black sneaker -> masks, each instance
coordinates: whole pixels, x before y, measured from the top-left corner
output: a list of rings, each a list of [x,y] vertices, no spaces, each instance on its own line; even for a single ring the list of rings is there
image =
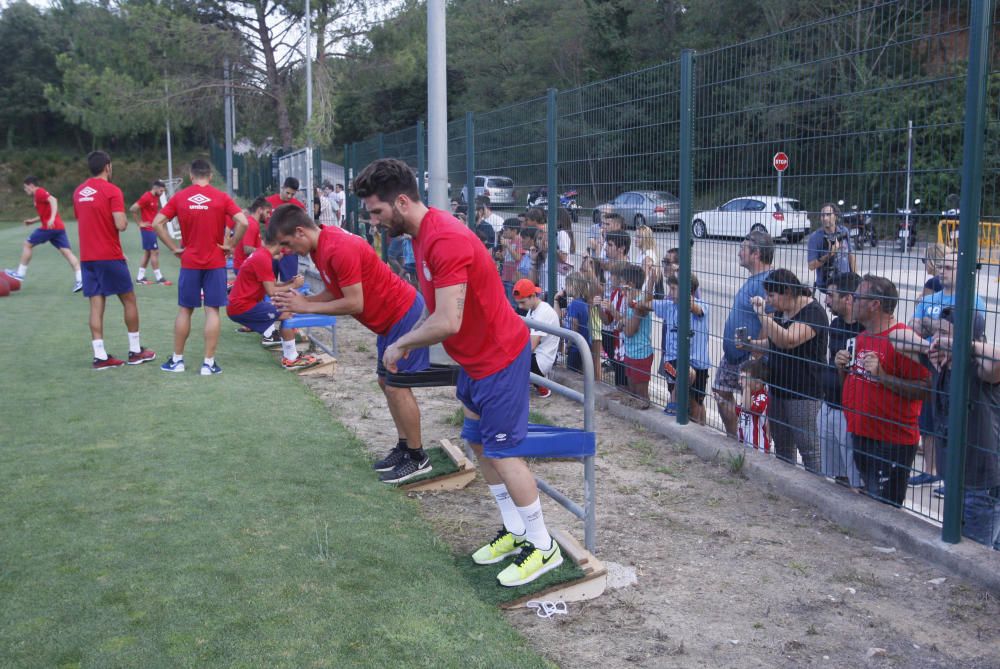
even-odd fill
[[[380,475],[379,480],[384,483],[400,483],[431,471],[432,467],[426,453],[415,458],[408,456],[390,472],[386,472]]]
[[[282,346],[282,339],[280,335],[276,329],[270,336],[262,336],[261,341],[262,346],[269,348],[273,347]]]
[[[394,469],[407,458],[407,454],[408,448],[404,446],[397,444],[384,458],[374,463],[373,469],[378,472],[388,472]]]

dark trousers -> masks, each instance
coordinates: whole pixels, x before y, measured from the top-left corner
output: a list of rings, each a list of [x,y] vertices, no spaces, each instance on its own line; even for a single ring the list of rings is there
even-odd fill
[[[616,339],[615,334],[603,331],[601,333],[603,350],[606,352],[611,363],[614,379],[614,385],[619,388],[626,388],[628,384],[624,362],[615,359],[614,356],[616,345]],[[598,375],[603,378],[603,374]]]
[[[912,466],[916,453],[916,446],[896,444],[878,441],[856,435],[851,435],[854,461],[867,493],[880,500],[899,507],[905,499],[909,477],[912,472]]]

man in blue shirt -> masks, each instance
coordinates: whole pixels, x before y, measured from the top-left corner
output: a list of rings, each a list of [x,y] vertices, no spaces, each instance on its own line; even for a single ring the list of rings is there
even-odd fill
[[[749,350],[737,346],[736,329],[744,328],[749,339],[757,339],[761,328],[760,320],[756,315],[751,304],[751,298],[757,296],[766,299],[766,293],[763,286],[765,280],[770,273],[774,254],[774,242],[771,236],[763,231],[750,231],[739,247],[739,264],[752,274],[737,293],[724,328],[723,355],[713,383],[713,393],[716,399],[719,411],[727,432],[731,437],[736,438],[737,420],[734,393],[741,390],[739,374],[741,365],[749,358]]]
[[[835,280],[837,275],[856,271],[856,262],[852,251],[849,230],[842,225],[839,207],[831,203],[824,203],[820,209],[821,227],[808,237],[808,268],[816,272],[815,287],[822,289]]]

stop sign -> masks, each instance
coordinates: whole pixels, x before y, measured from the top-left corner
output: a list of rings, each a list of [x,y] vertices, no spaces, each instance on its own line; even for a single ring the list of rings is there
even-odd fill
[[[789,159],[787,155],[783,152],[779,152],[774,155],[773,160],[773,166],[779,173],[784,172],[787,168],[789,164]]]

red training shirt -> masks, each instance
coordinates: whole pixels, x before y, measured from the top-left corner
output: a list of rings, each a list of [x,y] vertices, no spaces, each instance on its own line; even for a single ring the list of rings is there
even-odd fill
[[[266,248],[259,248],[246,259],[241,270],[237,276],[229,295],[229,303],[227,309],[228,315],[238,315],[247,311],[263,300],[265,295],[264,282],[275,282],[275,276],[273,270],[273,259],[270,251]]]
[[[343,297],[342,288],[361,283],[364,303],[362,312],[354,315],[355,319],[377,334],[384,335],[401,320],[413,305],[416,295],[415,289],[393,272],[377,255],[364,239],[338,227],[327,226],[320,230],[317,248],[311,255],[327,289],[336,300]]]
[[[136,202],[140,210],[140,227],[144,229],[152,229],[152,223],[156,215],[160,209],[160,200],[151,192],[147,191]]]
[[[280,194],[274,194],[267,197],[266,201],[270,203],[274,210],[281,206],[290,204],[298,207],[305,210],[305,205],[297,198],[294,197],[287,201],[282,199],[281,198]]]
[[[233,248],[233,266],[235,270],[240,270],[242,266],[250,256],[243,249],[244,246],[250,246],[256,249],[263,247],[260,231],[260,227],[258,221],[249,214],[244,212],[247,218],[248,224],[246,231],[241,241]],[[230,230],[235,226],[230,216],[227,220],[227,226]]]
[[[48,229],[57,230],[66,229],[59,213],[56,213],[55,218],[51,227],[48,226],[49,219],[52,215],[52,207],[48,200],[51,195],[43,188],[39,187],[34,192],[33,199],[35,208],[41,220],[41,229]]]
[[[125,211],[124,198],[121,190],[107,180],[92,176],[74,190],[73,206],[78,225],[80,261],[123,260],[124,258],[119,238],[119,230],[115,227],[113,213]]]
[[[904,323],[897,323],[887,330],[874,334],[864,331],[858,334],[855,345],[855,358],[848,369],[843,392],[844,411],[849,433],[879,441],[896,444],[915,446],[919,441],[918,419],[922,402],[918,399],[906,399],[888,389],[872,377],[865,371],[862,361],[866,353],[873,352],[877,355],[884,373],[903,379],[922,380],[929,377],[929,370],[896,351],[888,339],[889,334],[897,330],[909,329]]]
[[[451,215],[431,207],[422,220],[418,235],[412,241],[420,287],[429,311],[433,313],[436,307],[435,289],[464,284],[467,288],[461,329],[443,342],[444,348],[472,379],[482,379],[506,367],[521,353],[529,338],[528,329],[507,300],[501,280],[490,253],[475,234]]]
[[[181,259],[181,268],[186,269],[211,270],[225,267],[225,255],[220,245],[224,243],[226,234],[226,215],[234,216],[242,211],[228,195],[210,186],[192,185],[176,193],[163,208],[160,213],[168,219],[176,216],[180,223],[184,249]]]

